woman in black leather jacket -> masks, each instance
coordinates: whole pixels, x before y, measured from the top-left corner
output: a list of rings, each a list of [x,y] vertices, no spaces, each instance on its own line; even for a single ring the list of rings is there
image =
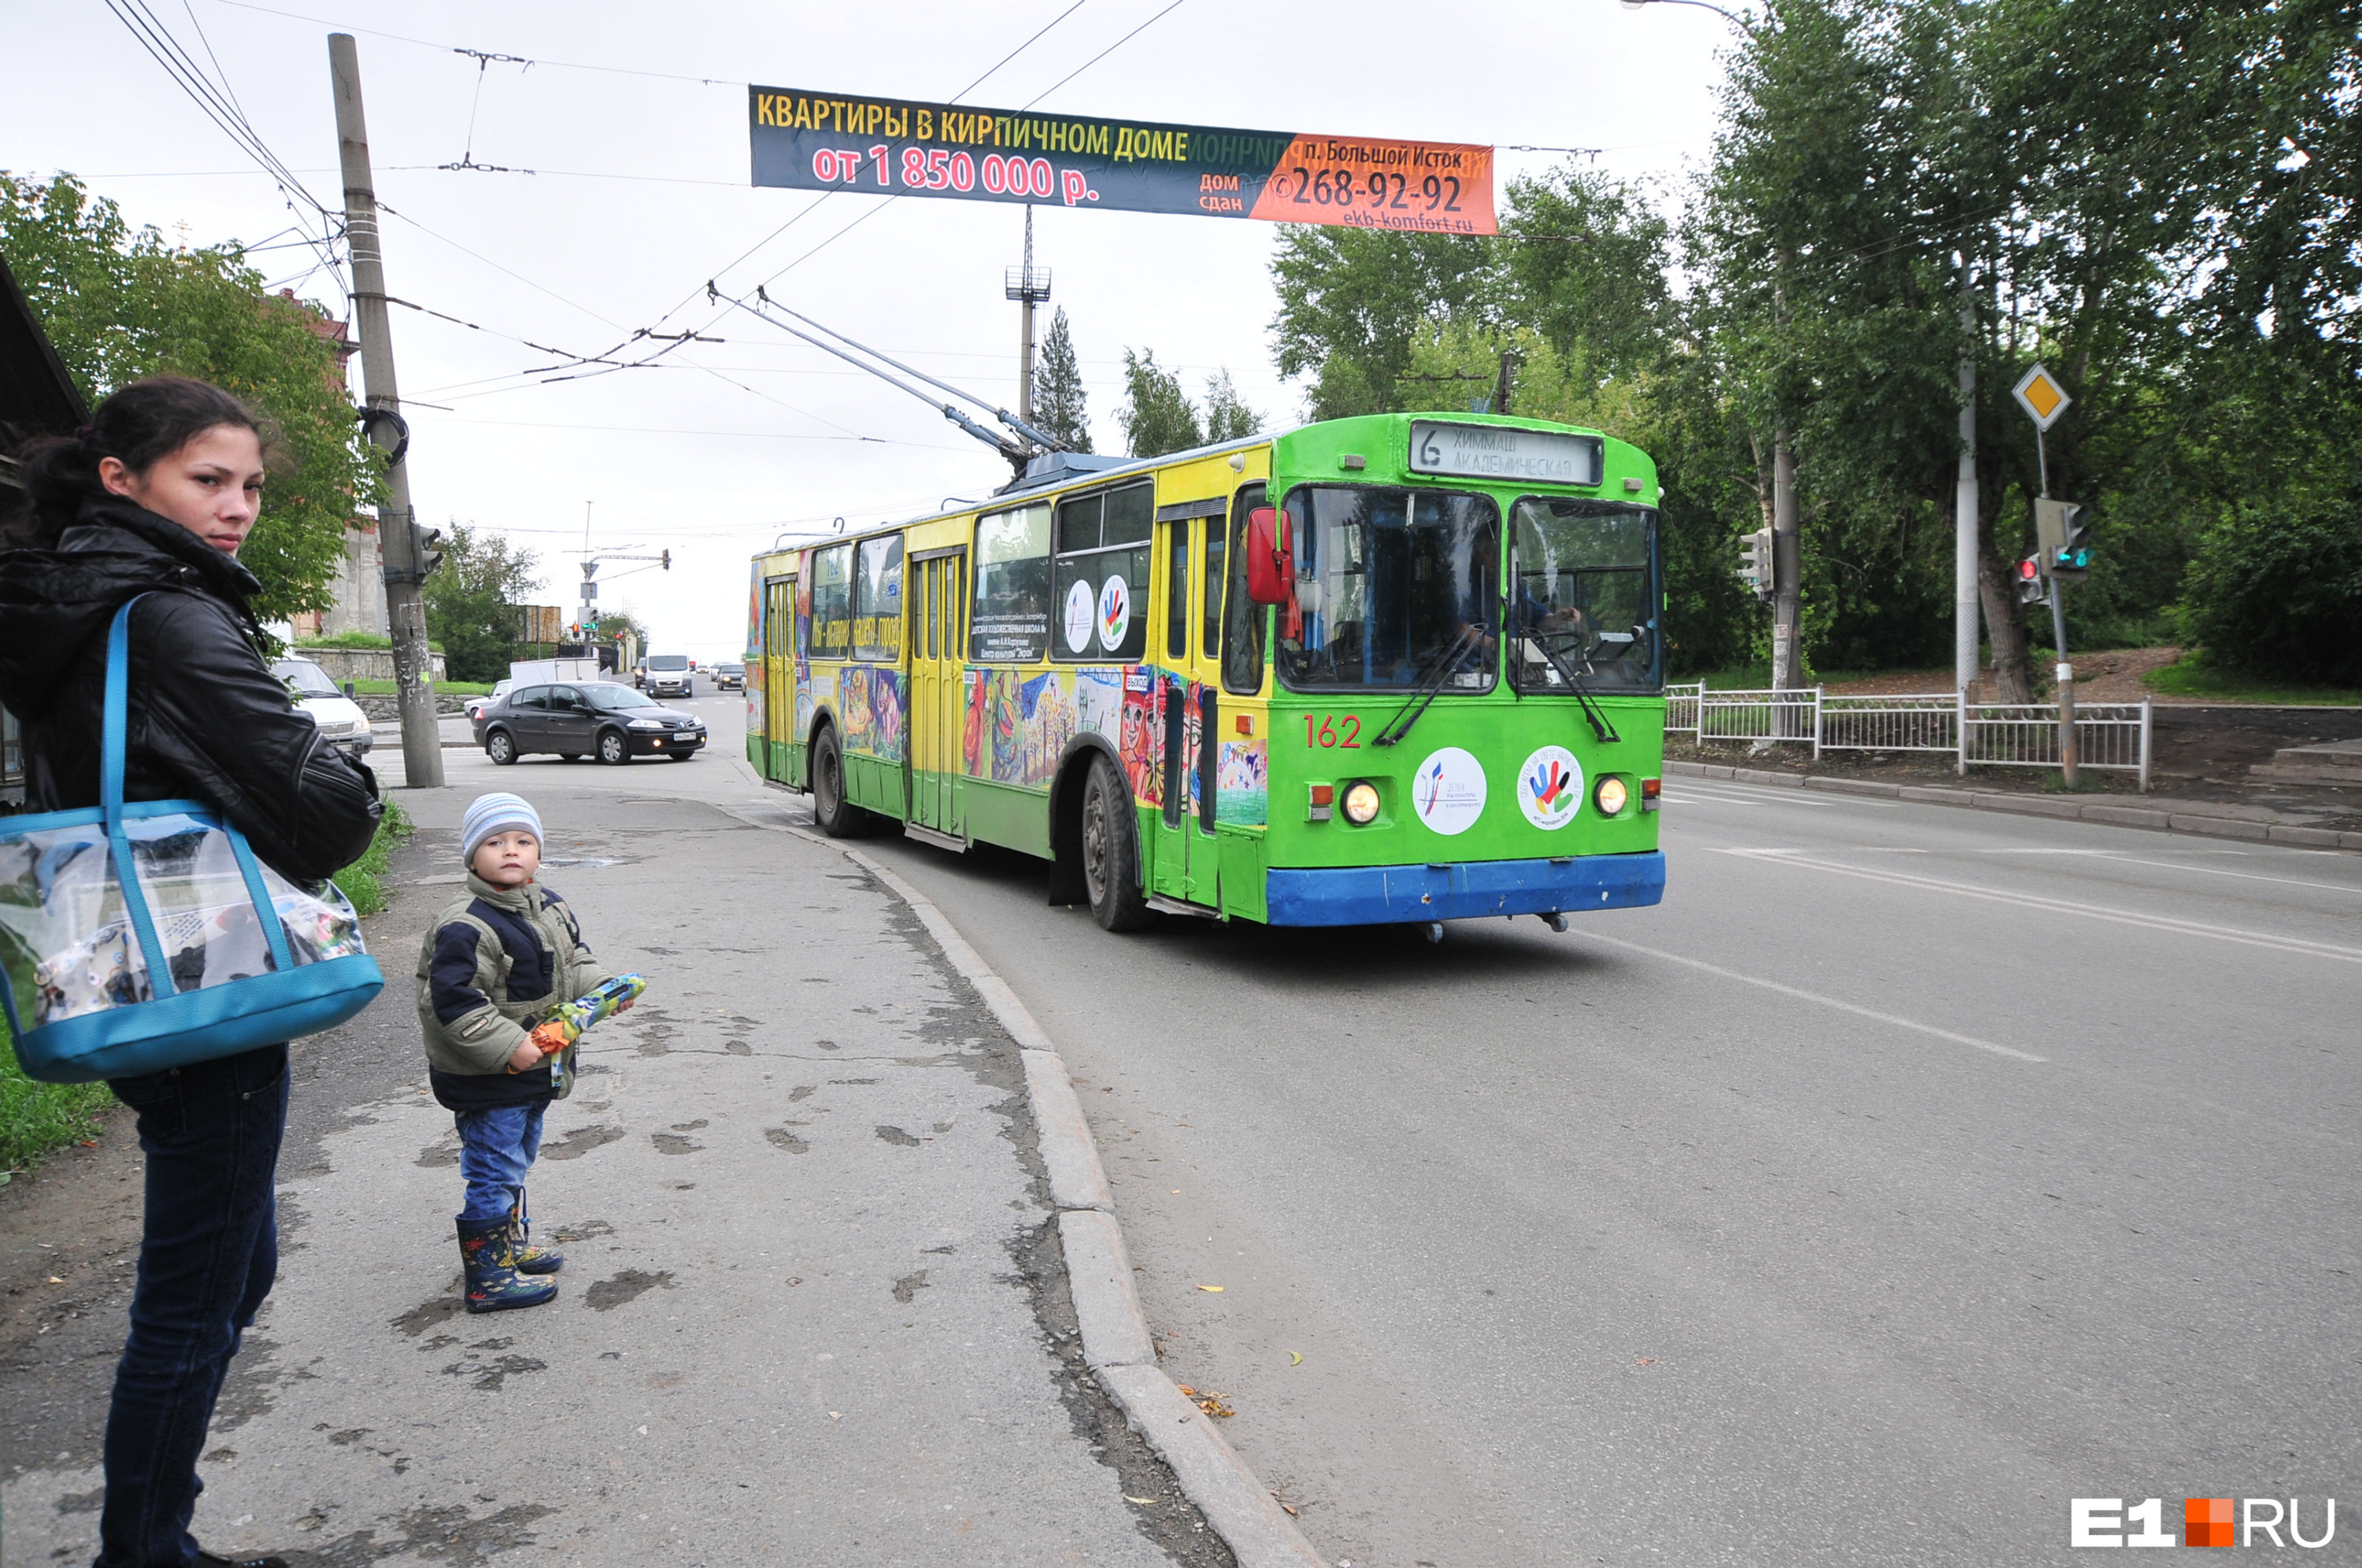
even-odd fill
[[[28,808],[53,812],[97,805],[106,628],[123,602],[145,594],[130,613],[127,800],[204,800],[246,834],[258,856],[292,881],[315,881],[357,858],[369,844],[381,810],[370,769],[329,747],[269,668],[249,601],[259,583],[236,558],[257,517],[266,469],[258,420],[232,395],[201,381],[160,377],[129,385],[107,399],[77,437],[37,444],[24,462],[34,507],[29,536],[0,559],[0,699],[22,723]],[[177,1568],[226,1561],[201,1551],[188,1529],[200,1486],[194,1468],[228,1364],[276,1275],[275,1170],[288,1102],[288,1047],[279,1044],[109,1086],[135,1112],[146,1165],[145,1225],[127,1342],[118,1366],[106,1434],[99,1568]]]

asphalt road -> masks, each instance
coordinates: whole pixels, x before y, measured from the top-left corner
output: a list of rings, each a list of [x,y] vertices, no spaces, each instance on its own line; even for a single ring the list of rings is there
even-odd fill
[[[1664,808],[1672,884],[1662,908],[1599,917],[1556,936],[1535,921],[1453,922],[1442,945],[1392,930],[1294,933],[1173,920],[1138,938],[1108,937],[1082,911],[1045,907],[1038,865],[995,852],[956,856],[889,838],[870,846],[937,901],[1039,1016],[1085,1087],[1167,1368],[1237,1409],[1225,1431],[1331,1559],[1368,1564],[2066,1561],[2070,1496],[2160,1497],[2177,1532],[2184,1496],[2299,1496],[2317,1531],[2323,1496],[2352,1497],[2362,1476],[2355,1140],[2362,951],[2362,859],[2064,823],[1677,779]],[[732,699],[703,700],[720,756],[568,775],[749,799]],[[524,778],[451,752],[454,784]]]

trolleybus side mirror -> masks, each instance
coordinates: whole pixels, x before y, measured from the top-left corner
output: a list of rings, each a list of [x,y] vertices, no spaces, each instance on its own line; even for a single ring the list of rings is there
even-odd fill
[[[1292,555],[1292,536],[1287,519],[1279,510],[1268,506],[1253,509],[1249,513],[1247,535],[1247,586],[1249,602],[1260,605],[1283,605],[1293,602],[1295,569]]]

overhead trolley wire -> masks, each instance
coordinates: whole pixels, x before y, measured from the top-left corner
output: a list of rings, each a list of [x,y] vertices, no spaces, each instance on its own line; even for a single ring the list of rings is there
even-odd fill
[[[190,18],[220,80],[215,82],[143,0],[105,0],[108,7],[186,96],[273,181],[302,224],[304,215],[293,202],[299,196],[320,224],[321,232],[315,239],[304,230],[319,264],[296,276],[298,282],[325,268],[331,272],[337,288],[349,300],[349,290],[339,269],[337,246],[342,236],[342,214],[320,203],[248,121],[192,9]]]

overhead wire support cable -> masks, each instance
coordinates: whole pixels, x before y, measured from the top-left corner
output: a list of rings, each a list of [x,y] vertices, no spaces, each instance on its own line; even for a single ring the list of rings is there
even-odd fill
[[[714,303],[725,303],[864,370],[931,406],[976,439],[994,448],[1020,475],[1035,451],[1030,447],[986,429],[980,423],[950,402],[938,403],[925,392],[831,343],[772,315],[744,300],[723,293],[709,280],[709,300]],[[765,304],[784,310],[758,290],[756,297]],[[971,398],[955,389],[945,389],[983,407],[983,400]],[[860,348],[849,338],[843,340]]]
[[[759,286],[756,296],[765,304],[932,386],[979,407],[992,407],[988,401],[903,363],[770,298]],[[995,418],[1050,451],[1069,450],[1060,440],[1011,415],[1006,408],[993,407]]]

